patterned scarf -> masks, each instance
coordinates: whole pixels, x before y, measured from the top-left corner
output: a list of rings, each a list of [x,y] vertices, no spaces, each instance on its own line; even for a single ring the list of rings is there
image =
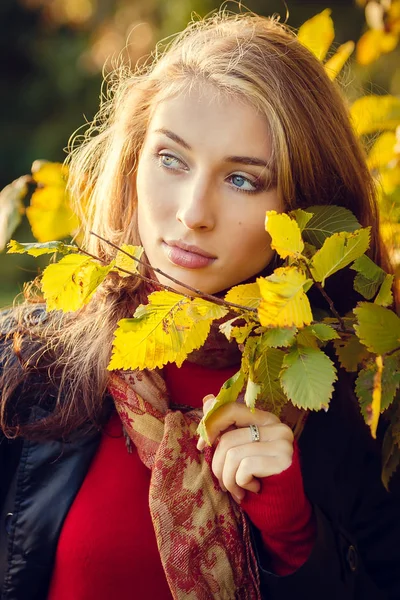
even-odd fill
[[[109,388],[127,434],[136,447],[141,460],[152,471],[149,494],[149,506],[161,559],[173,599],[202,600],[251,600],[260,599],[258,571],[250,540],[248,521],[245,515],[228,494],[222,492],[210,469],[212,454],[210,447],[200,454],[196,447],[197,437],[196,429],[202,415],[200,410],[192,410],[184,414],[179,410],[171,411],[168,406],[168,396],[164,380],[158,371],[111,372]]]
[[[202,415],[202,410],[171,410],[162,371],[115,371],[110,374],[108,389],[111,394],[127,435],[137,449],[140,459],[152,471],[149,492],[149,505],[159,551],[166,577],[174,600],[260,600],[258,568],[250,539],[249,523],[245,514],[227,493],[222,492],[218,482],[211,471],[212,449],[208,447],[201,453],[196,449],[197,438],[196,430]],[[204,346],[199,350],[192,352],[188,358],[192,362],[213,368],[220,368],[240,363],[241,354],[236,344],[229,342],[219,331],[215,321]],[[284,420],[294,428],[296,438],[301,434],[306,415],[288,403]]]

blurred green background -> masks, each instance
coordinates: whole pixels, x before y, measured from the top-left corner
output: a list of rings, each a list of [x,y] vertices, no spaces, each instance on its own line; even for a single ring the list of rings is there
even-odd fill
[[[0,146],[0,189],[21,175],[28,173],[35,158],[63,162],[68,139],[75,130],[94,117],[98,107],[103,65],[107,73],[113,60],[122,53],[134,64],[142,56],[151,51],[156,41],[183,28],[194,12],[203,16],[220,5],[211,0],[2,0],[0,7],[0,57],[2,72],[0,111],[2,142]],[[353,0],[308,2],[293,0],[286,2],[248,0],[246,7],[262,15],[280,14],[283,21],[289,9],[289,26],[297,28],[305,21],[325,8],[331,8],[336,31],[335,47],[348,40],[358,40],[365,28],[364,9]],[[398,49],[366,67],[358,67],[353,59],[342,77],[348,96],[352,99],[366,93],[383,93],[400,94],[400,54]],[[0,306],[7,306],[21,290],[23,282],[33,280],[41,265],[47,264],[48,258],[41,261],[25,255],[8,255],[0,254]],[[34,241],[25,218],[12,237],[19,241]],[[237,10],[238,4],[227,3],[228,9]]]

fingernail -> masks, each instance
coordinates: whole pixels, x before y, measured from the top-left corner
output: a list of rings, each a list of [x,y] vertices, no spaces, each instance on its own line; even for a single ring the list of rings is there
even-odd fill
[[[242,498],[239,497],[233,494],[232,495],[232,496],[236,503],[240,504],[242,499]]]
[[[205,441],[201,438],[200,437],[198,441],[196,446],[199,452],[203,451],[203,450],[205,446]]]
[[[209,394],[204,397],[203,398],[203,406],[207,401],[212,400],[216,397],[212,394]]]

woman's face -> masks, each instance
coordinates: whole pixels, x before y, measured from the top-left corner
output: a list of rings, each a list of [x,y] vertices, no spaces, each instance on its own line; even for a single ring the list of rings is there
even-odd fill
[[[282,210],[267,164],[270,158],[271,148],[266,120],[251,106],[225,95],[217,96],[212,87],[205,86],[163,101],[156,107],[148,129],[139,161],[137,176],[138,220],[140,239],[151,264],[182,282],[206,293],[217,293],[250,278],[266,268],[273,254],[264,225],[266,210]],[[186,289],[157,274],[159,282],[172,286],[177,292],[190,293]]]

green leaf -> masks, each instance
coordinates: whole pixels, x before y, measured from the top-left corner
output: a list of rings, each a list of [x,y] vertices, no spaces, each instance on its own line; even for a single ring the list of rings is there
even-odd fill
[[[294,405],[306,409],[317,410],[328,407],[334,388],[333,383],[337,378],[335,366],[325,353],[319,349],[311,348],[295,348],[285,355],[280,380],[287,397],[291,400]]]
[[[269,411],[278,416],[283,406],[287,403],[288,399],[283,392],[279,378],[279,375],[282,367],[283,359],[285,355],[283,351],[265,346],[261,339],[257,348],[257,356],[253,367],[254,379],[261,387],[258,398],[257,404],[261,409]]]
[[[321,323],[315,323],[306,327],[299,332],[296,339],[297,344],[302,346],[309,347],[318,348],[319,346],[317,340],[323,343],[340,337],[334,329],[328,325]]]
[[[11,183],[1,190],[0,195],[0,251],[2,251],[18,226],[21,222],[25,210],[23,200],[28,191],[28,180],[27,176],[22,176]]]
[[[352,232],[358,230],[361,226],[351,211],[343,207],[332,205],[315,205],[317,206],[308,207],[307,211],[313,214],[312,218],[307,223],[303,231],[303,239],[317,248],[321,248],[325,240],[334,233],[345,232]]]
[[[382,380],[381,412],[387,409],[391,404],[400,385],[400,354],[385,357],[383,363]],[[355,391],[360,403],[361,411],[366,421],[369,417],[369,413],[373,400],[374,378],[377,371],[377,363],[373,360],[368,363],[366,367],[360,371],[355,384]]]
[[[385,276],[385,272],[367,256],[364,254],[357,259],[356,259],[350,268],[358,272],[354,280],[354,289],[367,299],[372,299],[376,293]]]
[[[113,261],[110,265],[103,266],[97,261],[84,255],[73,253],[62,258],[58,263],[47,266],[43,273],[41,284],[43,293],[46,303],[46,309],[49,311],[58,309],[66,312],[78,310],[88,303],[93,294],[97,288],[103,281],[114,265]]]
[[[121,249],[117,253],[115,260],[115,268],[118,272],[121,277],[128,277],[131,275],[118,269],[123,269],[132,273],[138,273],[138,263],[136,259],[140,260],[144,251],[143,247],[124,244],[122,244]],[[130,256],[126,255],[129,254]]]
[[[376,304],[364,302],[360,302],[354,310],[358,323],[353,325],[360,340],[367,348],[371,352],[378,354],[384,354],[395,350],[400,347],[400,318],[392,311]]]
[[[257,308],[261,300],[261,296],[259,288],[258,283],[251,283],[249,284],[244,284],[236,286],[230,289],[225,296],[225,301],[229,302],[250,308]]]
[[[311,260],[310,267],[314,279],[324,285],[325,279],[348,265],[363,254],[368,249],[370,238],[370,227],[350,233],[346,232],[336,233],[326,239],[321,249],[315,254]]]
[[[300,230],[303,231],[306,226],[310,220],[313,216],[313,212],[307,212],[301,209],[298,209],[291,211],[288,213],[290,217],[295,219]]]
[[[63,254],[67,254],[79,251],[76,246],[65,244],[59,241],[54,241],[43,243],[20,243],[15,240],[10,240],[7,246],[7,253],[28,254],[37,257],[46,254],[52,254],[56,252]],[[80,255],[86,260],[89,258],[85,255]]]
[[[304,248],[304,243],[301,236],[301,232],[297,222],[285,213],[278,213],[272,210],[266,212],[265,227],[266,231],[271,235],[271,248],[275,250],[281,258],[294,257],[298,257],[302,252]]]
[[[227,309],[200,298],[190,299],[174,292],[164,291],[151,293],[148,297],[148,304],[138,306],[132,319],[120,319],[113,344],[113,352],[108,369],[152,369],[161,367],[169,362],[175,362],[179,367],[190,352],[201,347],[204,343],[210,331],[211,322],[215,319],[225,316]]]
[[[275,348],[280,347],[286,347],[291,346],[294,342],[296,335],[297,330],[296,327],[291,327],[289,328],[274,328],[267,331],[262,335],[262,344],[266,347],[271,347]]]
[[[347,372],[354,372],[358,371],[358,367],[370,356],[370,354],[364,345],[360,341],[356,335],[347,338],[334,340],[335,351],[341,365]]]
[[[197,429],[197,432],[209,445],[210,443],[207,431],[207,422],[212,415],[221,407],[231,402],[235,402],[243,388],[245,381],[245,374],[240,370],[223,384],[212,405],[205,416],[201,420]]]
[[[382,482],[388,490],[389,483],[391,478],[397,469],[400,463],[400,419],[399,417],[398,402],[395,411],[391,409],[390,419],[390,423],[385,433],[382,446]]]
[[[310,347],[315,348],[319,348],[318,342],[316,337],[312,331],[306,328],[299,330],[296,338],[296,342],[298,346]]]
[[[335,329],[328,325],[323,323],[315,323],[305,328],[305,330],[310,330],[321,342],[325,342],[336,339],[340,338],[339,334],[335,330]]]
[[[394,275],[390,274],[386,274],[385,278],[382,284],[378,294],[374,302],[379,305],[386,307],[392,305],[394,301],[392,290],[394,279]]]

